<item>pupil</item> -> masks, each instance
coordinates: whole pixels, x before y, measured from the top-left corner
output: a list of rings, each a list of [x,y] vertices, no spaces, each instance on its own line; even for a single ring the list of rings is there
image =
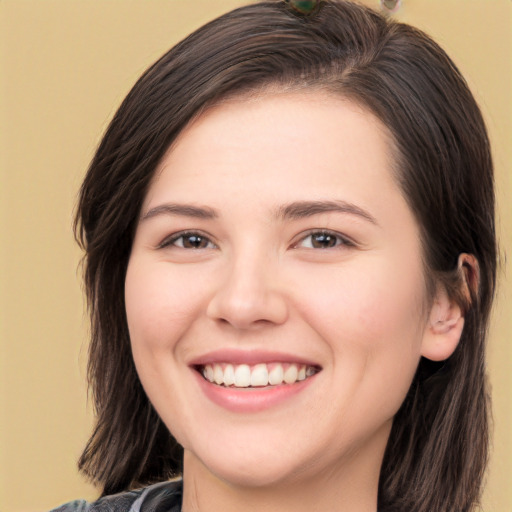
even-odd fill
[[[205,246],[203,237],[196,235],[190,235],[185,237],[184,242],[184,246],[187,248],[202,248]]]
[[[335,246],[336,242],[336,241],[335,237],[329,234],[318,234],[313,236],[313,246],[317,248],[326,248]]]

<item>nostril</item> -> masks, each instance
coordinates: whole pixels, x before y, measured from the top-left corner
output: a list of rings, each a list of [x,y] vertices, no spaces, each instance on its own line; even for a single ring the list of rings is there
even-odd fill
[[[227,289],[221,291],[215,296],[211,300],[207,308],[207,316],[221,325],[230,325],[238,329],[260,328],[269,325],[282,323],[288,318],[288,307],[285,300],[278,292],[261,290],[256,290],[252,291],[246,290]]]

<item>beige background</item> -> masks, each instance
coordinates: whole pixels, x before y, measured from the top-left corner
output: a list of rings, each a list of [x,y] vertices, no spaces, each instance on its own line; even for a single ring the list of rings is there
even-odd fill
[[[73,241],[71,230],[72,212],[79,183],[101,134],[115,109],[141,72],[174,43],[196,27],[229,8],[246,3],[235,0],[0,0],[0,172],[0,344],[0,509],[7,512],[40,511],[77,497],[94,498],[95,491],[77,474],[75,463],[91,426],[91,414],[87,406],[83,371],[86,348],[86,327],[77,268],[80,255]],[[404,0],[396,17],[425,29],[443,45],[464,72],[483,109],[493,141],[499,206],[500,235],[503,252],[512,253],[511,165],[512,159],[512,0]],[[485,498],[485,512],[512,512],[512,343],[512,295],[511,264],[503,263],[499,296],[490,344],[489,371],[493,388],[495,429],[494,448]],[[378,8],[378,0],[364,1]]]

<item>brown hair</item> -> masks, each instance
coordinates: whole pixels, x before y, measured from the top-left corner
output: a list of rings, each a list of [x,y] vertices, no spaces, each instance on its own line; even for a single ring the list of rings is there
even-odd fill
[[[488,403],[484,358],[486,330],[495,286],[496,256],[492,163],[486,131],[480,111],[459,71],[440,47],[421,31],[391,20],[350,1],[321,1],[318,11],[307,17],[293,12],[281,1],[262,2],[235,10],[203,26],[164,55],[137,82],[113,118],[91,164],[81,190],[75,226],[77,237],[85,249],[85,280],[92,325],[88,376],[97,413],[97,424],[79,462],[80,469],[103,486],[105,494],[167,478],[181,471],[182,451],[155,412],[141,386],[131,356],[124,301],[124,282],[132,241],[143,198],[159,160],[191,118],[223,98],[275,86],[282,88],[320,87],[360,103],[382,121],[392,134],[395,144],[396,177],[421,229],[427,279],[432,283],[442,283],[457,301],[461,274],[456,265],[460,253],[472,253],[479,262],[479,287],[473,290],[471,304],[465,304],[465,325],[460,344],[450,359],[437,364],[422,358],[408,395],[395,418],[382,467],[379,488],[379,511],[405,510],[418,512],[471,511],[478,501],[488,451]]]

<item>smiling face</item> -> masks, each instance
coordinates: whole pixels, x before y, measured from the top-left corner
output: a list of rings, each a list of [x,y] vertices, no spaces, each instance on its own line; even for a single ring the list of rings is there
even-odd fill
[[[226,102],[206,112],[185,129],[159,165],[143,205],[126,276],[126,309],[134,359],[142,384],[163,421],[185,449],[185,474],[200,471],[233,484],[261,486],[327,475],[340,475],[349,467],[354,478],[364,473],[375,485],[393,417],[403,401],[429,337],[427,301],[418,226],[393,177],[389,135],[375,117],[353,103],[319,93],[283,93]]]

